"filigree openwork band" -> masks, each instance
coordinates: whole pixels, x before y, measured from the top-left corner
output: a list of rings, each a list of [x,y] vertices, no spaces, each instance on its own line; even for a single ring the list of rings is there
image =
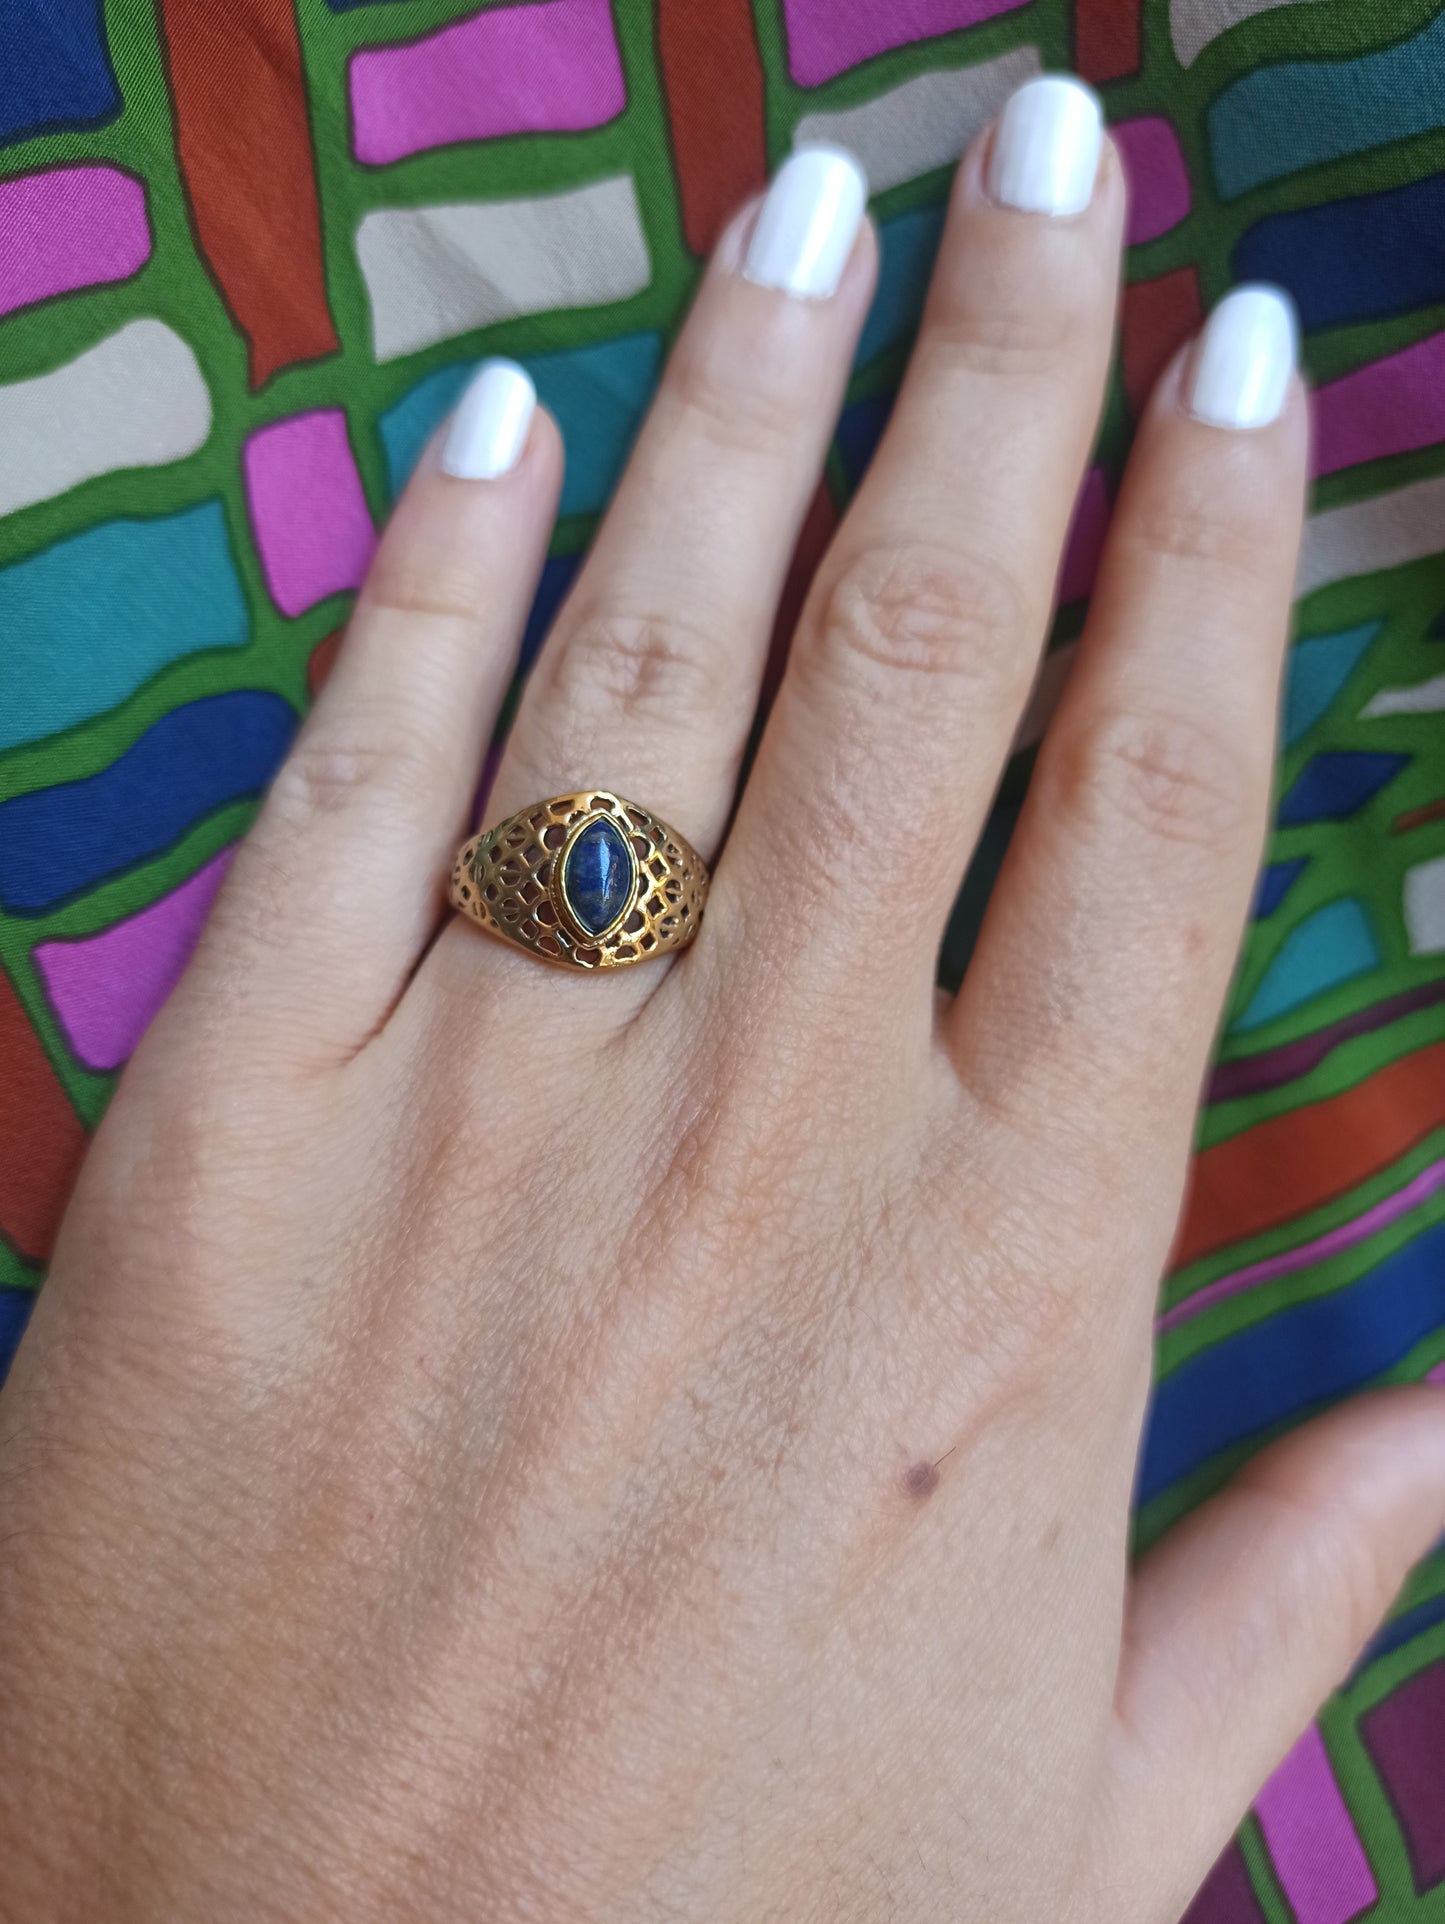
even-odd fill
[[[602,789],[556,797],[525,809],[462,845],[449,880],[451,904],[486,930],[554,964],[588,971],[623,966],[684,948],[700,925],[709,882],[708,870],[694,849],[669,825],[636,804]]]

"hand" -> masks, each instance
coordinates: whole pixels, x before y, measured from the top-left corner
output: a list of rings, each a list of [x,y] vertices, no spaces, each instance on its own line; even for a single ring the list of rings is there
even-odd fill
[[[796,159],[721,243],[605,527],[525,694],[487,815],[596,783],[655,808],[717,865],[705,927],[682,956],[592,977],[557,971],[441,912],[441,897],[547,541],[563,460],[556,430],[506,370],[487,373],[395,514],[336,667],[230,876],[194,964],[130,1067],[85,1167],[47,1288],[0,1405],[0,1848],[7,1915],[41,1924],[347,1920],[345,1924],[836,1924],[836,1920],[1170,1920],[1445,1517],[1445,1398],[1424,1389],[1357,1403],[1272,1449],[1129,1575],[1125,1514],[1149,1376],[1151,1307],[1181,1197],[1194,1107],[1259,857],[1305,468],[1306,412],[1279,303],[1238,296],[1167,374],[1138,435],[1085,635],[961,995],[941,1004],[932,977],[943,924],[1028,695],[1110,361],[1123,203],[1120,167],[1083,93],[1029,88],[962,166],[923,333],[886,439],[812,589],[758,756],[732,814],[772,621],[870,296],[876,252],[846,163]]]

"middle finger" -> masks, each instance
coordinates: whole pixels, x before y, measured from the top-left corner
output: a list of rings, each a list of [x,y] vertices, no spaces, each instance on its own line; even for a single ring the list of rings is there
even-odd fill
[[[930,980],[945,920],[998,779],[1047,628],[1060,553],[1099,415],[1111,350],[1125,194],[1116,153],[1102,138],[1098,102],[1081,83],[1053,75],[1025,85],[962,165],[920,338],[892,420],[862,489],[816,579],[760,753],[712,892],[712,930],[740,921],[801,929],[810,981],[856,970],[860,933],[886,931],[878,959],[896,986],[900,966]]]

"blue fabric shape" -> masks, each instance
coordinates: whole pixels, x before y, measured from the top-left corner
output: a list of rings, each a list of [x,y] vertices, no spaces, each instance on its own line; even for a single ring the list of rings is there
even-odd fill
[[[1378,318],[1445,301],[1445,250],[1439,243],[1445,220],[1445,174],[1436,174],[1394,189],[1268,216],[1245,231],[1235,248],[1231,262],[1236,279],[1282,283],[1294,299],[1306,331]]]
[[[562,514],[598,512],[610,497],[660,375],[663,343],[655,332],[635,334],[583,348],[524,359],[542,401],[559,421],[566,449],[566,468],[560,510]],[[426,376],[379,418],[392,493],[399,493],[434,429],[458,399],[477,365],[471,361]]]
[[[1268,866],[1259,876],[1252,912],[1252,920],[1263,920],[1273,915],[1299,876],[1308,865],[1308,857],[1299,857]]]
[[[1419,34],[1375,53],[1342,60],[1293,62],[1261,67],[1241,77],[1215,100],[1206,117],[1215,181],[1223,198],[1234,198],[1259,185],[1319,163],[1339,159],[1440,127],[1445,121],[1445,14],[1438,14]]]
[[[264,790],[290,743],[298,718],[284,699],[267,691],[239,690],[197,700],[166,713],[111,765],[89,777],[22,794],[0,804],[0,906],[17,913],[37,913],[159,853],[218,807]]]
[[[94,126],[116,115],[122,102],[111,65],[102,16],[102,0],[4,0],[0,8],[0,144],[55,130]]]
[[[860,367],[888,348],[914,334],[920,322],[944,226],[945,208],[933,206],[900,215],[881,224],[879,231],[880,258],[878,284],[854,363]]]
[[[1445,1620],[1445,1592],[1424,1601],[1387,1622],[1365,1648],[1353,1668],[1347,1681],[1352,1682],[1375,1663],[1411,1642]],[[1437,1545],[1437,1554],[1442,1546]]]
[[[0,1288],[0,1385],[4,1382],[29,1319],[35,1300],[35,1292],[21,1289]]]
[[[1280,805],[1277,820],[1282,828],[1327,821],[1343,821],[1355,815],[1409,763],[1409,755],[1358,751],[1324,751],[1310,759]]]
[[[1384,624],[1377,620],[1335,633],[1312,637],[1296,643],[1289,654],[1282,729],[1284,745],[1293,745],[1328,710],[1365,652]]]
[[[1235,1034],[1258,1028],[1340,984],[1378,968],[1381,959],[1379,947],[1363,906],[1356,898],[1342,898],[1315,911],[1287,935],[1244,1012],[1231,1024]]]
[[[896,402],[896,389],[855,402],[843,410],[836,431],[837,446],[850,487],[856,488],[875,453]]]
[[[1429,1227],[1353,1285],[1276,1313],[1187,1360],[1165,1379],[1155,1393],[1137,1481],[1138,1501],[1146,1503],[1229,1447],[1290,1422],[1361,1387],[1397,1364],[1425,1337],[1445,1323],[1445,1225]]]
[[[527,621],[520,652],[520,667],[524,670],[530,668],[542,646],[558,611],[580,568],[582,556],[576,553],[549,557],[544,567],[538,589]]]
[[[246,607],[232,558],[222,504],[216,500],[165,518],[109,521],[0,571],[0,633],[5,636],[6,692],[0,707],[0,750],[63,730],[115,706],[170,663],[205,649],[242,646],[249,636]]]

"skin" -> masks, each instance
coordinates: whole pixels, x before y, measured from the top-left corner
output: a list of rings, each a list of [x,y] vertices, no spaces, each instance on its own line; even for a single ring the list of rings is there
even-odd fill
[[[346,1920],[348,1924],[873,1924],[873,1920],[1171,1920],[1445,1519],[1445,1398],[1426,1387],[1355,1401],[1271,1449],[1131,1572],[1126,1509],[1149,1377],[1151,1311],[1179,1207],[1196,1100],[1259,857],[1306,467],[1303,393],[1268,428],[1230,433],[1186,413],[1187,353],[1142,422],[1084,639],[962,994],[940,1001],[932,970],[947,912],[1028,694],[1110,356],[1124,203],[1118,156],[1107,146],[1090,208],[1056,221],[992,205],[976,149],[962,167],[925,328],[885,444],[815,581],[750,779],[735,792],[787,559],[814,488],[875,271],[866,231],[835,298],[795,302],[739,275],[748,212],[722,242],[597,546],[534,674],[487,815],[594,782],[637,796],[717,862],[704,933],[683,957],[594,978],[555,972],[443,915],[440,892],[511,667],[560,487],[560,441],[543,415],[509,476],[466,483],[426,462],[393,520],[334,672],[229,876],[194,963],[130,1066],[85,1166],[45,1293],[0,1404],[0,1912],[32,1924]]]

